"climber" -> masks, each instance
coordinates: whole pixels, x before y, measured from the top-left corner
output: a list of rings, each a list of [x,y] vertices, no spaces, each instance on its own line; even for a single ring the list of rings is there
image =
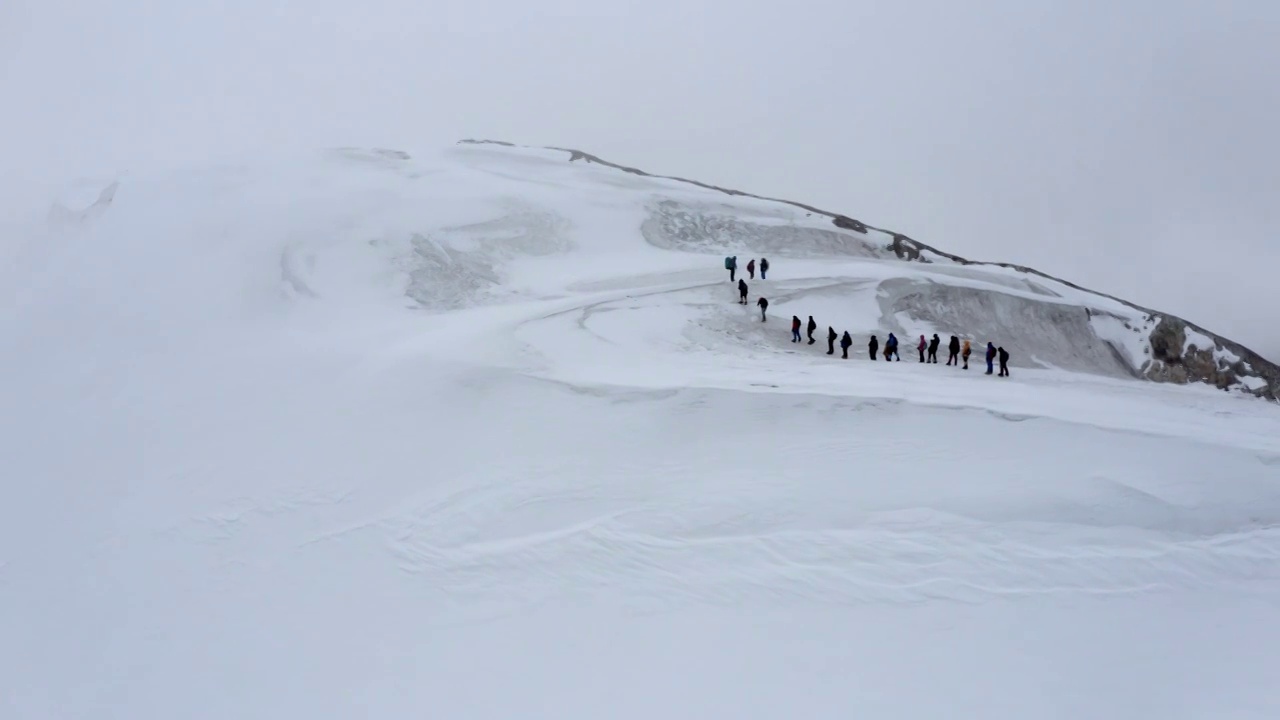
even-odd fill
[[[809,316],[807,326],[806,326],[808,341],[809,345],[815,344],[816,341],[814,337],[814,333],[817,328],[817,324],[812,316]]]
[[[768,300],[762,296],[758,300],[757,304],[760,308],[761,312],[762,322],[766,320],[765,314],[768,306]]]
[[[746,267],[749,274],[750,279],[754,279],[755,269],[756,265],[754,257],[748,263]]]
[[[730,271],[730,279],[732,283],[736,278],[736,273],[737,265],[736,256],[725,257],[725,268]]]
[[[834,354],[834,345],[837,335],[833,328],[829,326],[829,330],[827,338],[828,339],[829,349],[827,354],[830,355]],[[847,347],[846,349],[846,356],[847,354]]]
[[[930,341],[928,350],[929,362],[935,364],[938,362],[937,356],[937,352],[940,345],[940,338],[938,334],[934,333]]]
[[[770,267],[768,259],[762,257],[759,265],[761,274],[761,278],[762,280],[767,278],[767,273]]]
[[[1004,377],[1008,377],[1009,375],[1008,363],[1010,355],[1002,346],[998,348],[998,352],[1000,368],[999,376]]]
[[[738,288],[740,296],[740,300],[739,303],[744,305],[748,304],[748,287],[744,280],[740,279],[738,281]]]
[[[965,339],[963,343],[962,355],[963,361],[963,369],[968,369],[968,363],[971,352],[971,343],[969,339]]]
[[[987,370],[985,374],[990,375],[994,373],[993,365],[997,352],[996,348],[992,342],[989,342],[986,351],[986,358]]]
[[[949,341],[949,357],[947,365],[950,366],[954,365],[958,366],[959,362],[960,342],[958,336],[952,335]]]
[[[877,360],[879,345],[877,337],[873,335],[871,338],[868,346],[870,358],[873,361]]]
[[[798,316],[793,315],[792,328],[792,342],[801,342],[801,322]]]
[[[852,339],[847,330],[845,331],[840,342],[842,350],[842,359],[848,359],[848,349],[852,344]]]
[[[919,362],[924,364],[925,360],[925,352],[927,345],[927,343],[924,335],[921,335],[919,341],[917,348],[919,355]]]
[[[889,334],[885,347],[885,357],[887,362],[891,356],[897,361],[900,361],[900,357],[898,353],[898,348],[899,342],[894,333],[889,333]]]

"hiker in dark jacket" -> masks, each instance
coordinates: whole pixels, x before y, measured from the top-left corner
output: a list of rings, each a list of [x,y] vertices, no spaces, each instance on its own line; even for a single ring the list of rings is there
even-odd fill
[[[940,337],[936,332],[931,338],[928,349],[928,362],[935,364],[938,362],[937,356],[937,352],[940,345]]]
[[[740,300],[739,303],[744,305],[748,304],[748,287],[744,280],[740,279],[738,281],[738,288],[740,296]]]
[[[990,375],[994,373],[993,365],[997,352],[996,348],[992,342],[989,341],[986,352],[986,358],[987,370],[985,374]]]
[[[793,316],[792,327],[792,342],[801,342],[801,322],[798,316]]]
[[[731,283],[736,279],[737,260],[735,256],[725,257],[725,268],[729,270]]]
[[[769,262],[766,258],[761,258],[760,265],[761,276],[762,280],[767,278],[767,273],[770,267]]]
[[[754,279],[756,264],[754,257],[748,263],[746,267],[749,274],[750,279]]]
[[[871,338],[868,346],[870,358],[874,362],[877,358],[879,347],[879,343],[877,337],[873,335]]]
[[[852,344],[852,339],[847,330],[845,331],[840,342],[842,350],[842,359],[848,359],[848,349]]]
[[[762,322],[766,321],[766,311],[769,303],[763,296],[758,299],[757,304],[760,308],[762,320]]]
[[[837,338],[837,334],[832,327],[829,326],[828,336],[827,337],[829,346],[828,355],[834,354],[834,344]],[[846,352],[847,355],[847,349]]]
[[[948,366],[959,365],[960,342],[958,337],[953,334],[950,338],[948,347],[949,353]]]
[[[808,341],[809,345],[815,344],[816,341],[814,337],[814,333],[817,328],[817,324],[812,316],[809,316],[807,326],[806,326]]]
[[[1002,346],[998,348],[998,353],[1000,368],[999,376],[1004,377],[1008,377],[1009,375],[1008,363],[1010,355]]]

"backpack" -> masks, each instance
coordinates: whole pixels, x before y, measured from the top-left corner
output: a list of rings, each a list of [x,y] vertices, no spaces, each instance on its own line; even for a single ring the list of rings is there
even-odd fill
[[[731,257],[726,257],[724,260],[724,269],[731,269],[732,265],[732,261]]]

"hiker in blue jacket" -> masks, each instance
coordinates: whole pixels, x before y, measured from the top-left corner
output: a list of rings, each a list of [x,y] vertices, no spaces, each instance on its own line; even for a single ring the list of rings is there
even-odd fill
[[[736,269],[737,267],[736,256],[725,257],[725,268],[729,270],[731,283],[736,279]]]
[[[889,333],[889,335],[885,345],[885,360],[889,361],[892,356],[895,360],[900,361],[900,357],[898,354],[898,340],[893,333]]]
[[[989,341],[986,352],[986,360],[987,368],[986,375],[991,375],[995,372],[993,366],[995,358],[997,354],[997,350],[993,343]]]

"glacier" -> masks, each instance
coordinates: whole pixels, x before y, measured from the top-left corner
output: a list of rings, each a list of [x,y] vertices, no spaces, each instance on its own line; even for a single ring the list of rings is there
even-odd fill
[[[5,228],[0,323],[6,501],[0,519],[0,712],[5,718],[686,717],[1274,718],[1279,714],[1280,414],[1271,364],[1208,330],[1032,272],[967,261],[839,214],[620,168],[571,151],[468,142],[427,154],[348,148],[105,180]],[[892,331],[909,347],[919,334],[961,334],[975,341],[971,369],[865,360],[866,336]],[[740,304],[720,261],[769,256],[770,279],[749,278],[750,298],[770,298],[769,321]],[[985,377],[979,353],[989,338],[1011,349],[1012,378]],[[790,316],[818,320],[817,345],[789,343]],[[1173,377],[1194,352],[1227,382]],[[825,354],[826,327],[855,336],[848,361]]]

